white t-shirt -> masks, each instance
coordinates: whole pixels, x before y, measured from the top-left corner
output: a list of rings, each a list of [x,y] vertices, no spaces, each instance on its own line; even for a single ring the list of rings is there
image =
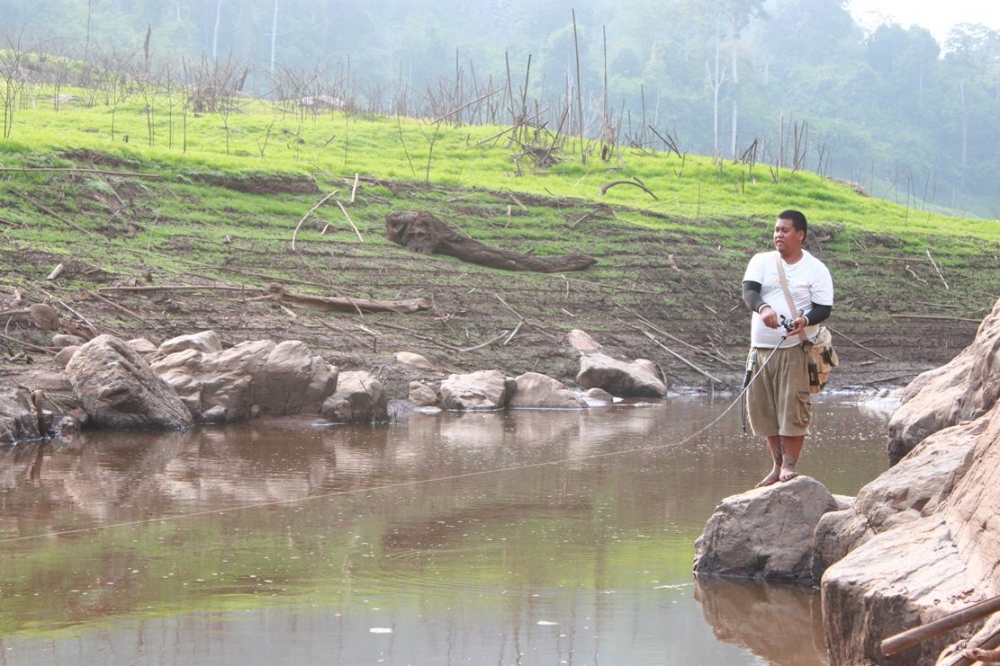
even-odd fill
[[[761,283],[761,295],[764,301],[779,314],[791,319],[809,312],[812,303],[833,306],[834,294],[832,278],[826,266],[806,250],[802,250],[803,257],[795,264],[782,263],[796,312],[790,312],[781,284],[776,262],[780,255],[775,251],[756,254],[749,262],[743,280]],[[799,336],[789,337],[782,344],[781,337],[787,332],[782,326],[772,329],[767,327],[759,314],[753,313],[751,325],[751,347],[773,348],[777,346],[790,347],[802,343]],[[817,326],[806,327],[807,336],[812,337],[816,334]]]

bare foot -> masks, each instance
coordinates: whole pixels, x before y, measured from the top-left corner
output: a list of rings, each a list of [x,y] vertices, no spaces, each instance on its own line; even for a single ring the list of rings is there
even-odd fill
[[[757,483],[755,487],[758,488],[765,487],[773,485],[779,481],[780,476],[780,472],[777,470],[772,470],[764,479]]]
[[[778,477],[778,481],[785,482],[797,477],[799,473],[793,468],[789,468],[783,467]]]

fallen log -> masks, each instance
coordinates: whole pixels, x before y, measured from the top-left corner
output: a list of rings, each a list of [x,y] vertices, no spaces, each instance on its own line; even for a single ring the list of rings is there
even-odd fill
[[[386,217],[386,229],[388,238],[414,252],[425,254],[442,254],[455,257],[463,261],[489,267],[515,271],[529,271],[545,273],[579,271],[587,269],[597,261],[592,257],[578,253],[563,255],[537,257],[491,247],[457,233],[430,213],[410,210],[390,213]]]
[[[265,297],[282,304],[288,304],[310,309],[324,311],[340,311],[364,313],[379,312],[392,312],[402,314],[408,314],[430,309],[430,304],[422,298],[392,301],[374,301],[366,299],[347,297],[328,297],[305,295],[297,295],[286,292],[282,286],[277,284],[269,284],[264,291]]]

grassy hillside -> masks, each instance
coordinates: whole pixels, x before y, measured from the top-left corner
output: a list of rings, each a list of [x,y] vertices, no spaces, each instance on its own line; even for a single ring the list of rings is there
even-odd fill
[[[231,344],[249,338],[302,339],[341,366],[379,369],[397,393],[406,387],[388,359],[398,350],[418,351],[451,370],[498,368],[514,376],[532,369],[571,381],[578,362],[561,338],[574,327],[586,330],[618,357],[654,359],[674,387],[739,381],[749,319],[740,299],[740,277],[751,253],[769,248],[774,217],[782,208],[801,208],[811,220],[809,248],[827,262],[836,278],[837,302],[831,324],[838,336],[843,365],[837,386],[873,386],[904,381],[920,370],[942,364],[968,343],[997,296],[1000,226],[994,221],[957,219],[868,197],[858,188],[787,169],[585,143],[536,128],[454,126],[445,119],[374,118],[235,99],[198,114],[182,99],[133,93],[118,103],[84,91],[52,91],[39,86],[8,121],[9,137],[0,141],[0,308],[9,313],[33,302],[48,302],[67,320],[126,337],[146,336],[155,342],[203,328],[215,328]],[[385,214],[404,209],[428,210],[455,230],[487,245],[535,255],[589,253],[598,263],[584,272],[560,274],[509,272],[472,265],[450,257],[414,254],[385,238]],[[320,313],[256,298],[271,281],[294,293],[390,300],[426,297],[432,310],[416,314]],[[48,356],[17,341],[45,347],[51,335],[10,314],[0,346],[5,369],[46,362]],[[58,263],[65,269],[56,279],[46,279]],[[163,287],[123,292],[121,287]]]

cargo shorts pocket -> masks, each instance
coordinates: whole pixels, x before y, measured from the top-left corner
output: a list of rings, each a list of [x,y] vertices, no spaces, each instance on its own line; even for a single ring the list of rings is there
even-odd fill
[[[811,394],[809,391],[798,391],[797,398],[794,411],[793,418],[794,425],[798,427],[807,427],[811,422],[812,413]]]

